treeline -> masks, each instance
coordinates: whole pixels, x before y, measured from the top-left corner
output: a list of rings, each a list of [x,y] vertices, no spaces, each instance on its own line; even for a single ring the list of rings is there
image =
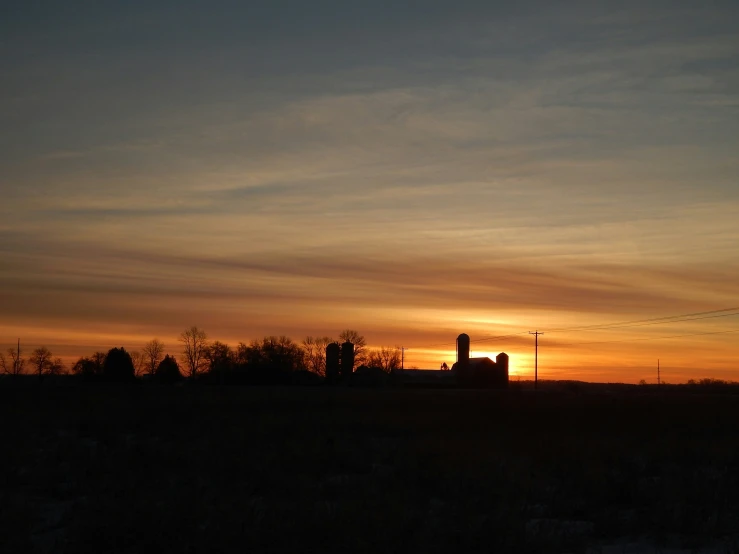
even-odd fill
[[[204,330],[194,326],[182,332],[178,338],[179,350],[178,354],[170,354],[162,340],[153,339],[144,344],[140,350],[129,351],[121,347],[79,358],[69,369],[45,347],[35,349],[28,358],[24,358],[19,342],[15,349],[8,349],[6,355],[0,353],[0,368],[6,375],[36,374],[40,379],[52,375],[70,374],[86,381],[113,382],[132,382],[138,379],[160,383],[174,383],[185,380],[229,384],[308,384],[320,382],[326,373],[326,347],[333,342],[351,342],[354,346],[354,365],[348,373],[356,373],[357,377],[386,374],[401,367],[401,356],[399,347],[367,348],[364,336],[352,329],[343,330],[337,338],[308,336],[299,343],[286,336],[269,336],[246,343],[240,342],[234,347],[220,341],[211,341]]]

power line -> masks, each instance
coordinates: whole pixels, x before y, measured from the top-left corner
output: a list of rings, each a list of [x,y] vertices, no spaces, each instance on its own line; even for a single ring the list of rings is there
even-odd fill
[[[578,331],[589,331],[608,330],[622,328],[626,328],[646,326],[693,321],[698,320],[735,316],[739,316],[739,312],[735,313],[708,316],[687,318],[661,321],[655,321],[647,323],[621,324],[606,325],[581,328],[562,329],[554,331],[555,330],[550,330],[547,332]]]
[[[638,338],[632,339],[626,339],[606,341],[595,341],[575,343],[559,343],[558,346],[568,346],[583,345],[596,344],[617,343],[641,341],[662,340],[667,339],[709,335],[724,334],[739,332],[739,329],[732,329],[734,330],[688,334],[659,337]]]
[[[479,342],[494,341],[501,340],[517,336],[522,335],[529,333],[526,331],[522,331],[522,332],[499,336],[494,336],[478,339],[471,340],[471,342]]]
[[[549,332],[565,330],[574,330],[585,329],[604,326],[633,324],[657,321],[670,320],[678,318],[683,318],[728,312],[733,312],[739,310],[739,307],[733,307],[714,310],[681,314],[669,316],[663,316],[650,318],[609,323],[607,324],[599,324],[587,326],[583,326],[564,328],[558,328],[549,330]]]
[[[576,327],[548,329],[547,333],[567,331],[582,331],[607,329],[623,327],[627,327],[651,325],[689,321],[722,317],[727,317],[739,315],[739,307],[678,315],[621,322],[616,322],[609,324],[604,324]],[[722,313],[731,311],[736,313]]]

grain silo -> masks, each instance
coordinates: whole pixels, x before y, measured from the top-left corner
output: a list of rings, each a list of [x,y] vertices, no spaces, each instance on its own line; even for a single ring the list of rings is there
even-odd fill
[[[457,337],[457,364],[463,365],[469,362],[470,354],[470,338],[467,334],[463,333]]]
[[[502,352],[495,357],[495,364],[501,369],[501,374],[505,375],[505,380],[507,384],[508,380],[508,355],[504,352]]]
[[[354,362],[354,346],[351,342],[347,341],[341,345],[341,374],[342,378],[349,378],[353,372]]]
[[[496,356],[497,373],[498,377],[495,382],[495,386],[504,388],[508,386],[509,380],[509,357],[506,353],[502,352]]]
[[[332,382],[337,381],[339,376],[340,358],[341,349],[339,344],[334,342],[326,346],[326,371],[325,373],[327,381]]]

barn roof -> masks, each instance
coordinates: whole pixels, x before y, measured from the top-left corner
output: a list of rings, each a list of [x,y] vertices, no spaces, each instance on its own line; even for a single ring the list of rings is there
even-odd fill
[[[470,358],[469,361],[470,365],[475,365],[477,364],[490,362],[491,363],[495,363],[495,361],[488,357],[476,357],[474,358]]]

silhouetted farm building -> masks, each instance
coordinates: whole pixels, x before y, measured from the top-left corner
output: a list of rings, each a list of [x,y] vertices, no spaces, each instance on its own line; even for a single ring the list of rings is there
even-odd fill
[[[351,342],[347,341],[341,345],[341,377],[346,380],[350,378],[353,372],[355,356],[354,355],[354,346]]]
[[[503,352],[497,355],[496,362],[487,357],[469,358],[470,346],[470,337],[463,333],[457,339],[457,361],[452,367],[452,371],[456,374],[458,385],[485,388],[507,388],[509,379],[509,356]]]
[[[470,337],[463,333],[457,337],[457,360],[450,370],[438,370],[404,369],[392,371],[389,377],[384,373],[378,376],[372,370],[377,368],[359,368],[358,373],[354,374],[354,345],[348,341],[341,345],[334,343],[328,345],[326,351],[326,380],[330,383],[378,384],[388,382],[398,386],[439,387],[449,387],[492,388],[503,389],[508,387],[509,377],[509,356],[503,352],[497,355],[495,362],[487,357],[470,358]]]
[[[339,380],[340,359],[340,347],[338,343],[330,343],[326,348],[326,364],[325,373],[326,379],[330,384]]]
[[[341,345],[334,343],[329,344],[326,349],[326,366],[325,373],[327,382],[334,383],[341,381],[347,382],[352,377],[354,362],[354,346],[351,342],[347,341]]]

